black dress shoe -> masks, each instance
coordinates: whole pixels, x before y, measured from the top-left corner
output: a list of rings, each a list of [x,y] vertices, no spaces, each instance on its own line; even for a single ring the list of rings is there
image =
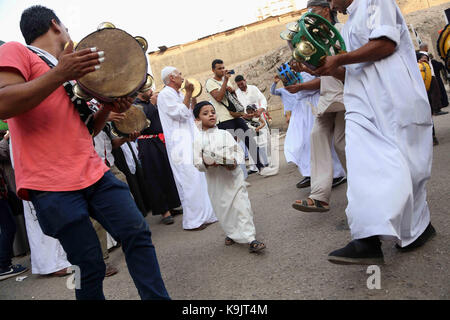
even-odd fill
[[[251,175],[256,173],[259,171],[249,170],[248,169],[248,173],[247,171],[248,175]]]
[[[170,225],[174,223],[174,219],[171,215],[167,217],[162,219],[161,222],[166,225]]]
[[[310,177],[306,177],[295,186],[298,188],[306,188],[311,186],[311,179]]]
[[[334,188],[346,182],[348,178],[344,177],[333,178],[332,188]]]
[[[328,260],[331,262],[337,264],[346,264],[369,265],[377,265],[384,264],[384,258],[383,253],[381,249],[381,242],[378,236],[369,237],[369,238],[354,240],[350,242],[347,246],[341,249],[334,251],[328,255]]]
[[[432,225],[430,223],[422,234],[414,242],[407,246],[402,248],[397,243],[396,248],[402,252],[408,252],[413,250],[422,246],[429,240],[436,235],[436,231]]]
[[[437,116],[441,115],[445,115],[449,113],[450,112],[444,111],[437,111],[439,112],[435,112],[433,115]]]

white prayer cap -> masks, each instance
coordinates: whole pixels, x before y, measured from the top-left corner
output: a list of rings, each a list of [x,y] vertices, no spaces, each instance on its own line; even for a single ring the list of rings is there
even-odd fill
[[[168,66],[164,68],[161,72],[161,78],[164,83],[166,79],[169,75],[170,75],[176,70],[178,70],[174,67]]]

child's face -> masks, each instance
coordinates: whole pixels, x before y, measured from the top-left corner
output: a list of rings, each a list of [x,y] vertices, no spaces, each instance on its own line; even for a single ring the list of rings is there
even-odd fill
[[[216,123],[216,113],[214,107],[211,105],[207,105],[203,107],[202,107],[200,112],[199,115],[199,120],[201,120],[203,129],[204,128],[211,128],[215,127]]]
[[[425,56],[422,56],[419,60],[419,62],[427,62],[428,63],[429,62],[428,57],[424,55]]]
[[[248,109],[246,110],[248,115],[252,115],[253,116],[255,112],[253,109]]]

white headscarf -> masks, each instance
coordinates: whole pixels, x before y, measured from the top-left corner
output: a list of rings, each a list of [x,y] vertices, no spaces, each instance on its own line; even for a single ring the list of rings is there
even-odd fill
[[[164,83],[166,79],[169,75],[170,75],[176,70],[178,70],[174,67],[168,66],[164,68],[161,72],[161,78]]]

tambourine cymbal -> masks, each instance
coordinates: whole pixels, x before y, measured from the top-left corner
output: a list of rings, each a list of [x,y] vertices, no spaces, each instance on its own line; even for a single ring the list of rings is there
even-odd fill
[[[292,32],[296,32],[295,33],[299,32],[300,28],[299,24],[297,23],[299,22],[292,22],[286,25],[287,29],[288,30]]]
[[[186,80],[190,82],[190,83],[194,85],[194,90],[192,94],[192,98],[195,98],[199,96],[202,92],[202,84],[197,80],[192,78],[188,78],[187,80],[186,78],[181,87],[181,90],[185,96],[186,94],[185,86]]]
[[[295,37],[296,33],[297,32],[293,32],[289,30],[284,30],[284,31],[280,33],[281,40],[282,39],[288,41],[290,41]]]

